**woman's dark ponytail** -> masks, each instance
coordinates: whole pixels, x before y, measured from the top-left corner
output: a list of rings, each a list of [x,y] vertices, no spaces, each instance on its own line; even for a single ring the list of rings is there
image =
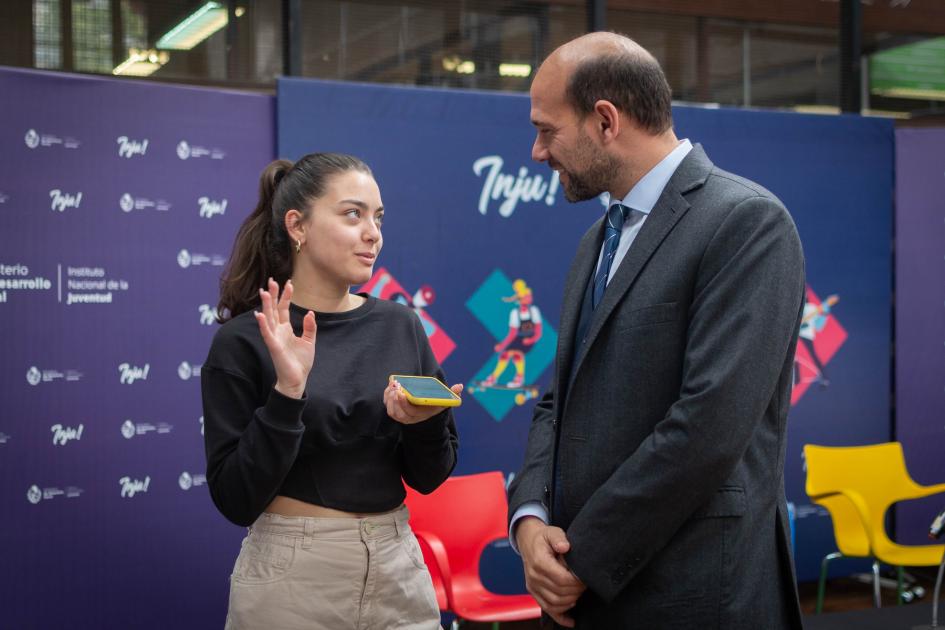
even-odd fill
[[[222,275],[220,283],[220,298],[217,309],[219,321],[223,322],[241,313],[255,308],[259,303],[258,289],[263,286],[269,277],[273,277],[281,286],[290,275],[291,263],[288,252],[277,252],[272,237],[280,228],[274,224],[272,204],[278,185],[294,165],[288,160],[280,159],[272,162],[264,170],[259,181],[259,198],[256,208],[244,221],[237,234],[231,255]]]

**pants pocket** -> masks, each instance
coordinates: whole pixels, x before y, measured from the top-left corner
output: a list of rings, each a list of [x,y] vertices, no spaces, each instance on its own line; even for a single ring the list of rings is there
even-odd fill
[[[295,545],[293,540],[284,537],[255,535],[251,533],[244,541],[231,577],[234,582],[242,584],[267,584],[277,582],[285,578],[292,566],[295,556]]]
[[[412,532],[406,532],[400,538],[400,542],[403,547],[406,554],[417,568],[425,571],[427,568],[423,559],[422,551],[416,538]]]

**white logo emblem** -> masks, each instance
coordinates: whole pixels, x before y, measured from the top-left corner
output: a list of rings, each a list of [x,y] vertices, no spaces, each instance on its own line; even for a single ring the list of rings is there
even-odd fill
[[[187,380],[193,375],[193,370],[191,366],[187,361],[183,361],[179,366],[177,371],[179,376],[182,380]]]
[[[42,491],[37,485],[32,485],[28,490],[27,494],[27,498],[29,502],[35,505],[39,503],[42,499]]]
[[[69,441],[76,440],[81,440],[82,434],[85,426],[81,423],[77,428],[65,427],[61,424],[56,424],[51,427],[51,431],[53,434],[53,445],[66,445]]]
[[[191,256],[187,249],[181,249],[177,256],[177,262],[181,268],[186,268],[190,266],[191,262]]]
[[[179,475],[178,482],[179,486],[183,491],[187,491],[195,487],[199,487],[207,483],[206,475],[194,473],[194,474],[184,471]]]
[[[29,129],[25,136],[24,140],[27,147],[31,149],[34,149],[38,147],[40,142],[40,138],[37,132],[33,129]]]
[[[554,204],[559,182],[557,173],[550,175],[547,182],[541,174],[530,175],[527,167],[521,166],[516,174],[502,172],[504,161],[500,155],[488,155],[480,158],[473,163],[473,171],[478,176],[485,176],[478,206],[479,213],[486,215],[490,201],[503,200],[498,209],[500,217],[507,218],[515,211],[518,202],[544,201],[549,207]]]
[[[139,493],[146,493],[148,490],[150,482],[150,477],[146,476],[144,480],[132,479],[127,476],[120,478],[119,483],[121,487],[121,491],[120,496],[130,498]]]
[[[204,416],[200,416],[199,418],[200,430],[200,434],[204,436]]]
[[[73,195],[72,194],[64,193],[59,189],[54,189],[49,191],[49,195],[51,199],[51,209],[55,211],[62,212],[69,208],[78,208],[81,204],[83,192],[79,192]]]
[[[39,369],[35,366],[31,366],[27,372],[26,376],[28,383],[32,386],[38,385],[42,379],[42,375]]]
[[[126,193],[121,196],[119,204],[121,209],[126,213],[131,212],[134,208],[134,198],[130,194]]]
[[[145,155],[148,147],[148,138],[141,141],[129,139],[127,136],[121,136],[116,139],[119,147],[119,157],[124,157],[129,159],[135,155]]]
[[[131,385],[137,380],[147,380],[149,372],[150,366],[147,362],[143,367],[133,366],[128,363],[123,363],[118,366],[118,368],[120,375],[119,383]]]
[[[126,420],[121,426],[121,434],[127,439],[131,439],[136,433],[136,428],[134,424],[131,420]]]
[[[200,197],[198,200],[199,208],[199,216],[209,219],[216,215],[221,215],[225,214],[228,201],[224,199],[221,201],[216,201],[206,197]]]
[[[204,325],[213,325],[217,320],[218,312],[216,308],[207,304],[203,304],[198,307],[198,311],[200,312],[200,323]]]
[[[188,159],[190,156],[190,147],[186,141],[182,140],[177,146],[177,149],[176,149],[179,159],[184,160]]]
[[[179,478],[179,485],[182,490],[188,490],[192,487],[193,483],[193,479],[191,475],[187,472],[182,472]]]

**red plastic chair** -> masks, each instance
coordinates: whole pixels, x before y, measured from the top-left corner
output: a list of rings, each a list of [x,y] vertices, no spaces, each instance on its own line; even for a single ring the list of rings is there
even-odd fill
[[[499,471],[472,475],[451,477],[430,495],[423,495],[408,487],[406,503],[410,513],[410,523],[421,544],[429,568],[440,574],[446,594],[448,610],[463,620],[482,622],[516,621],[539,618],[541,608],[530,594],[507,595],[494,593],[484,588],[479,575],[479,562],[485,547],[493,541],[507,537],[507,501],[503,476]]]
[[[444,570],[440,568],[432,550],[426,540],[421,535],[416,534],[417,539],[422,552],[424,561],[429,571],[433,584],[438,607],[441,612],[449,612],[449,606],[444,579]],[[446,568],[447,574],[448,576],[448,568]]]

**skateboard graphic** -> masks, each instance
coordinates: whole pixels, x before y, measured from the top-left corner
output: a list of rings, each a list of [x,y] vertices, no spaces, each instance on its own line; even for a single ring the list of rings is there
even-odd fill
[[[538,389],[533,385],[527,385],[515,386],[507,384],[489,383],[482,381],[474,381],[470,387],[470,392],[483,392],[487,390],[499,390],[516,392],[514,399],[516,404],[520,406],[530,400],[538,397]]]

